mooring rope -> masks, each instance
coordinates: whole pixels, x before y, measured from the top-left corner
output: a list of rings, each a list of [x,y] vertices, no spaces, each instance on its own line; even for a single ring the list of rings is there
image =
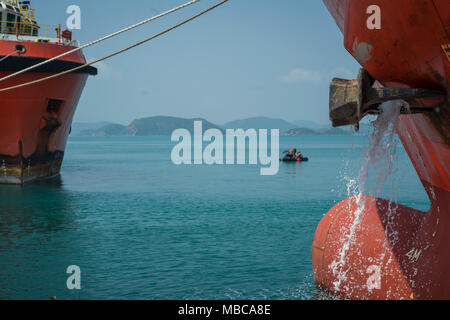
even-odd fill
[[[131,49],[139,46],[173,30],[199,17],[220,6],[229,1],[228,0],[224,0],[211,7],[195,15],[190,18],[183,21],[157,34],[136,43],[130,46],[115,52],[106,56],[77,67],[61,72],[57,74],[46,77],[32,81],[17,85],[5,88],[0,89],[0,92],[3,92],[27,86],[45,81],[56,78],[61,76],[81,69],[91,65],[97,63],[115,56],[125,52]]]
[[[0,59],[0,63],[10,57],[16,53],[20,52],[20,50],[15,50],[15,51],[7,55]]]
[[[144,20],[128,27],[120,30],[113,33],[91,42],[82,46],[66,52],[37,64],[24,69],[10,75],[4,77],[0,79],[0,82],[11,78],[34,69],[41,66],[45,64],[56,60],[60,58],[78,51],[104,41],[111,38],[131,30],[148,23],[157,19],[184,8],[189,6],[200,1],[201,0],[193,0],[150,18]]]
[[[0,92],[3,92],[27,86],[45,81],[56,78],[61,76],[81,69],[94,64],[110,58],[130,50],[152,40],[161,36],[199,17],[220,6],[229,1],[228,0],[224,0],[211,7],[195,15],[190,18],[183,21],[157,34],[136,43],[130,46],[98,59],[77,67],[46,77],[32,81],[17,85],[5,88],[0,89]]]

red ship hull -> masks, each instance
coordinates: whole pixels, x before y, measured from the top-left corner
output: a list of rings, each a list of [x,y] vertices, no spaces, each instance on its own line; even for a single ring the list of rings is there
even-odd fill
[[[95,68],[90,68],[77,73],[72,73],[53,79],[29,86],[0,93],[0,183],[15,184],[21,184],[39,179],[48,178],[59,174],[72,121],[77,105],[89,74],[96,74]],[[0,78],[31,65],[66,52],[74,48],[58,43],[44,43],[9,41],[0,41],[0,56],[6,56],[15,50],[17,45],[23,45],[27,51],[23,54],[16,54],[6,59],[0,65]],[[33,71],[25,73],[0,83],[0,87],[4,88],[42,78],[87,62],[82,53],[79,51],[64,57],[60,60]]]
[[[355,223],[355,214],[358,209],[355,198],[346,199],[330,210],[318,226],[313,243],[313,265],[315,282],[324,289],[349,299],[450,299],[450,252],[447,247],[450,243],[450,142],[450,106],[448,97],[450,68],[450,51],[448,57],[445,50],[450,43],[450,1],[444,0],[324,0],[325,4],[335,19],[345,38],[345,47],[375,79],[388,88],[421,88],[438,90],[447,94],[446,102],[435,106],[433,111],[425,114],[402,115],[397,132],[431,201],[431,209],[426,213],[383,200],[367,197],[362,200],[366,204],[359,216],[359,223]],[[381,10],[381,29],[371,29],[367,28],[368,8],[376,4]]]

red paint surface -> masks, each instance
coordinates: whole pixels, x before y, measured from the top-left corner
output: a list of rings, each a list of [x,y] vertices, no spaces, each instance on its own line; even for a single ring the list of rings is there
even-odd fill
[[[35,153],[38,142],[38,135],[42,125],[43,117],[55,117],[60,120],[62,124],[50,137],[48,147],[49,152],[59,151],[64,153],[74,113],[87,79],[88,75],[80,73],[71,73],[61,77],[25,87],[5,92],[0,92],[0,156],[17,156],[20,152],[19,141],[23,142],[22,155],[25,159]],[[26,53],[21,55],[15,53],[15,56],[20,56],[44,58],[51,58],[74,48],[58,44],[50,44],[30,42],[0,41],[0,56],[5,56],[14,51],[17,44],[23,44],[26,48]],[[0,89],[42,78],[51,75],[50,73],[36,73],[31,71],[0,83]],[[47,112],[48,99],[56,99],[64,101],[60,110],[56,113]],[[86,62],[82,52],[78,51],[60,59],[73,62],[82,63]],[[0,78],[12,73],[10,72],[0,72]]]
[[[313,245],[313,264],[315,281],[321,287],[336,294],[353,299],[450,299],[450,232],[450,129],[450,104],[439,105],[439,110],[429,115],[422,114],[401,116],[398,134],[431,200],[430,212],[425,213],[381,199],[366,198],[366,205],[360,216],[360,222],[354,230],[354,236],[347,250],[342,250],[348,239],[358,208],[354,198],[346,199],[330,210],[318,226]],[[448,77],[450,73],[450,63],[441,48],[441,44],[450,44],[450,1],[444,0],[323,0],[344,34],[346,48],[359,62],[363,60],[358,46],[368,44],[373,49],[369,51],[370,58],[362,64],[374,78],[387,87],[427,88],[449,92]],[[369,30],[366,26],[368,15],[365,10],[371,5],[377,5],[381,8],[382,30]],[[379,286],[372,280],[376,279],[376,270],[379,270]]]

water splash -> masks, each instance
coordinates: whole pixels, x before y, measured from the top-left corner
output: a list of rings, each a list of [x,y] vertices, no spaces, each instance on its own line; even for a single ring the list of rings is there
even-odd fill
[[[346,259],[347,253],[354,241],[356,231],[361,222],[362,214],[365,210],[368,204],[364,195],[367,194],[373,196],[382,191],[387,180],[390,175],[396,172],[396,161],[394,161],[397,151],[398,141],[395,134],[399,124],[399,118],[402,107],[409,109],[409,105],[405,102],[401,100],[397,100],[384,103],[380,106],[381,113],[372,123],[372,131],[369,135],[369,147],[365,153],[364,162],[356,178],[345,177],[347,189],[347,195],[354,198],[358,209],[353,214],[353,220],[352,224],[348,230],[342,230],[346,237],[342,239],[343,243],[337,259],[332,262],[329,267],[337,280],[333,284],[336,291],[340,290],[342,282],[347,280],[347,274],[351,267],[346,265]],[[369,173],[373,170],[377,172],[377,177],[375,187],[370,187],[368,183],[369,179]],[[389,216],[393,216],[396,208],[389,205]],[[391,203],[395,195],[394,187],[391,187]],[[389,233],[388,228],[385,232]]]

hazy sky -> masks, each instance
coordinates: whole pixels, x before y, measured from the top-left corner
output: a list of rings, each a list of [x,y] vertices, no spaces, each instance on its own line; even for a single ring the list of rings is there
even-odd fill
[[[100,75],[89,79],[76,113],[75,122],[109,121],[126,124],[136,118],[159,115],[167,115],[185,117],[202,117],[219,124],[246,117],[263,116],[282,118],[288,120],[310,120],[322,123],[328,123],[328,98],[329,84],[333,76],[356,77],[359,67],[343,46],[343,38],[321,0],[231,0],[222,7],[184,26],[142,46],[98,65]],[[36,11],[38,22],[46,24],[65,24],[67,19],[66,8],[72,4],[80,5],[82,12],[82,29],[74,31],[74,37],[83,44],[183,3],[188,0],[142,0],[131,1],[79,0],[35,0],[31,2]],[[85,54],[88,59],[98,58],[158,32],[212,5],[215,1],[203,0],[198,4],[85,50]]]

